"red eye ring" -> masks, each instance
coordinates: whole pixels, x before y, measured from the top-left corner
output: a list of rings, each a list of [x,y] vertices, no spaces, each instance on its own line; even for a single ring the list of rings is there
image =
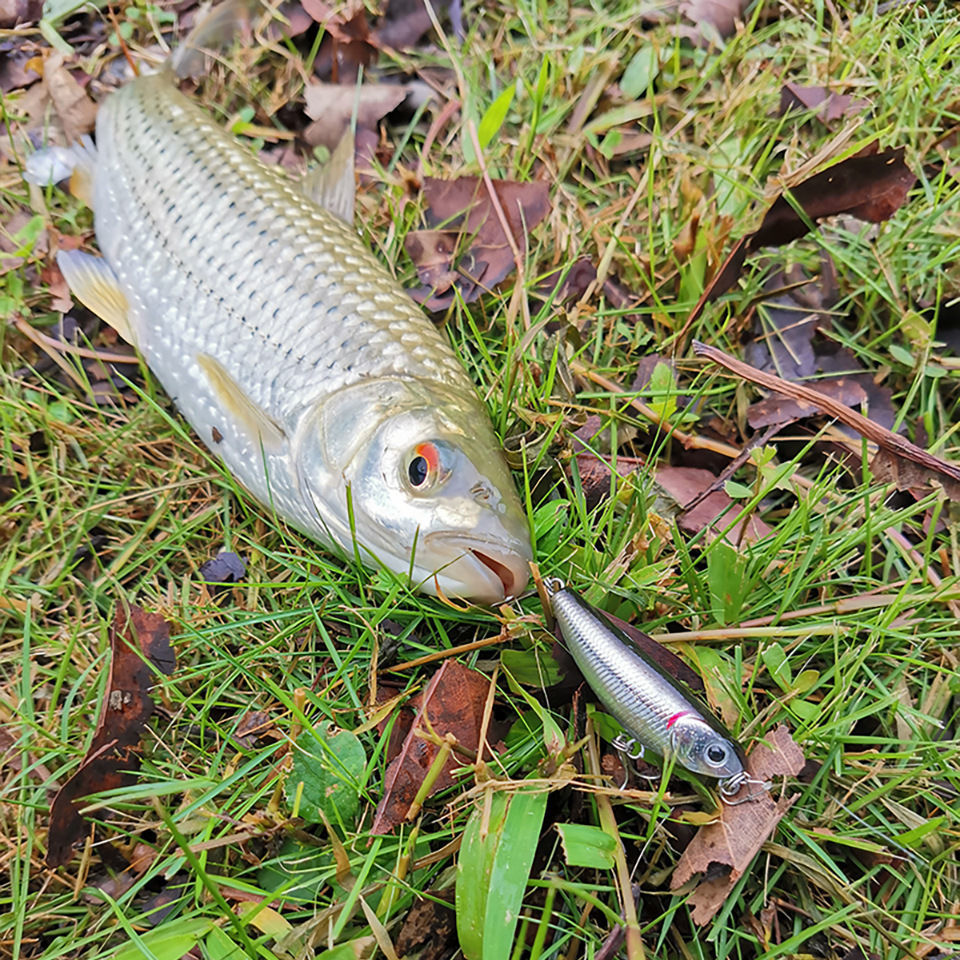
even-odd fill
[[[434,443],[430,442],[425,442],[416,446],[414,450],[415,455],[423,457],[427,464],[430,475],[435,475],[438,471],[440,467],[440,452]]]

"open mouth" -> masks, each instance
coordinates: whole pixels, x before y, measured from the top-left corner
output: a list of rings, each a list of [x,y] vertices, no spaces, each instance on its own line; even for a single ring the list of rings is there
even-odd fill
[[[523,584],[517,584],[517,573],[507,565],[488,555],[476,549],[471,549],[470,553],[479,561],[496,575],[503,587],[504,600],[508,600],[515,596],[519,587],[525,585],[527,575],[523,574]]]

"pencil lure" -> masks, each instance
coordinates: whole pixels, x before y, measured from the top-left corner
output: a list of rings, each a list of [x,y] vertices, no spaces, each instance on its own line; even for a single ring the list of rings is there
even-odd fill
[[[672,757],[680,766],[695,774],[717,778],[722,799],[730,804],[744,801],[734,799],[744,785],[757,783],[748,774],[743,750],[707,707],[691,690],[652,661],[612,622],[559,580],[549,580],[545,582],[554,614],[568,648],[584,677],[604,707],[622,725],[623,733],[616,744],[634,758],[641,756],[646,747],[662,757]]]

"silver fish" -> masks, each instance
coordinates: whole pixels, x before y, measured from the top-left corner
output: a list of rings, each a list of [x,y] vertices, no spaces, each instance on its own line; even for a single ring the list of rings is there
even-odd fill
[[[134,344],[197,433],[255,498],[321,543],[359,554],[369,566],[382,565],[425,590],[491,604],[519,594],[527,582],[531,550],[528,525],[485,408],[452,349],[352,228],[354,187],[352,141],[344,140],[328,167],[299,185],[281,170],[263,164],[176,89],[168,72],[138,78],[107,98],[98,111],[96,139],[30,159],[27,178],[45,184],[67,156],[73,191],[93,207],[100,257],[74,251],[58,253],[58,263],[74,295]]]
[[[695,694],[641,653],[634,642],[606,617],[571,589],[553,580],[545,581],[553,612],[570,652],[584,677],[600,701],[622,726],[627,736],[621,743],[634,757],[642,756],[642,749],[631,752],[631,746],[649,749],[663,757],[672,755],[679,764],[693,773],[718,778],[724,798],[733,797],[749,779],[745,766],[746,761],[742,749]]]

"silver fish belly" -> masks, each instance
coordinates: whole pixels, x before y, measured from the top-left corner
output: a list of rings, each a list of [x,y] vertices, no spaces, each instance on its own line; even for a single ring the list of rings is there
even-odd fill
[[[619,628],[572,590],[557,583],[548,583],[552,610],[571,654],[597,698],[636,742],[662,756],[674,756],[681,765],[692,772],[735,783],[738,789],[745,779],[743,751],[695,694],[641,653],[636,646]]]
[[[281,171],[264,165],[176,89],[166,74],[137,79],[106,99],[98,111],[96,147],[75,147],[74,161],[93,207],[100,258],[72,251],[57,258],[73,293],[133,342],[196,432],[254,497],[321,542],[352,554],[355,543],[365,564],[385,566],[425,590],[490,603],[522,591],[531,554],[528,525],[485,409],[453,350],[361,240],[342,212],[352,210],[352,159],[339,196],[327,183],[322,207]]]

